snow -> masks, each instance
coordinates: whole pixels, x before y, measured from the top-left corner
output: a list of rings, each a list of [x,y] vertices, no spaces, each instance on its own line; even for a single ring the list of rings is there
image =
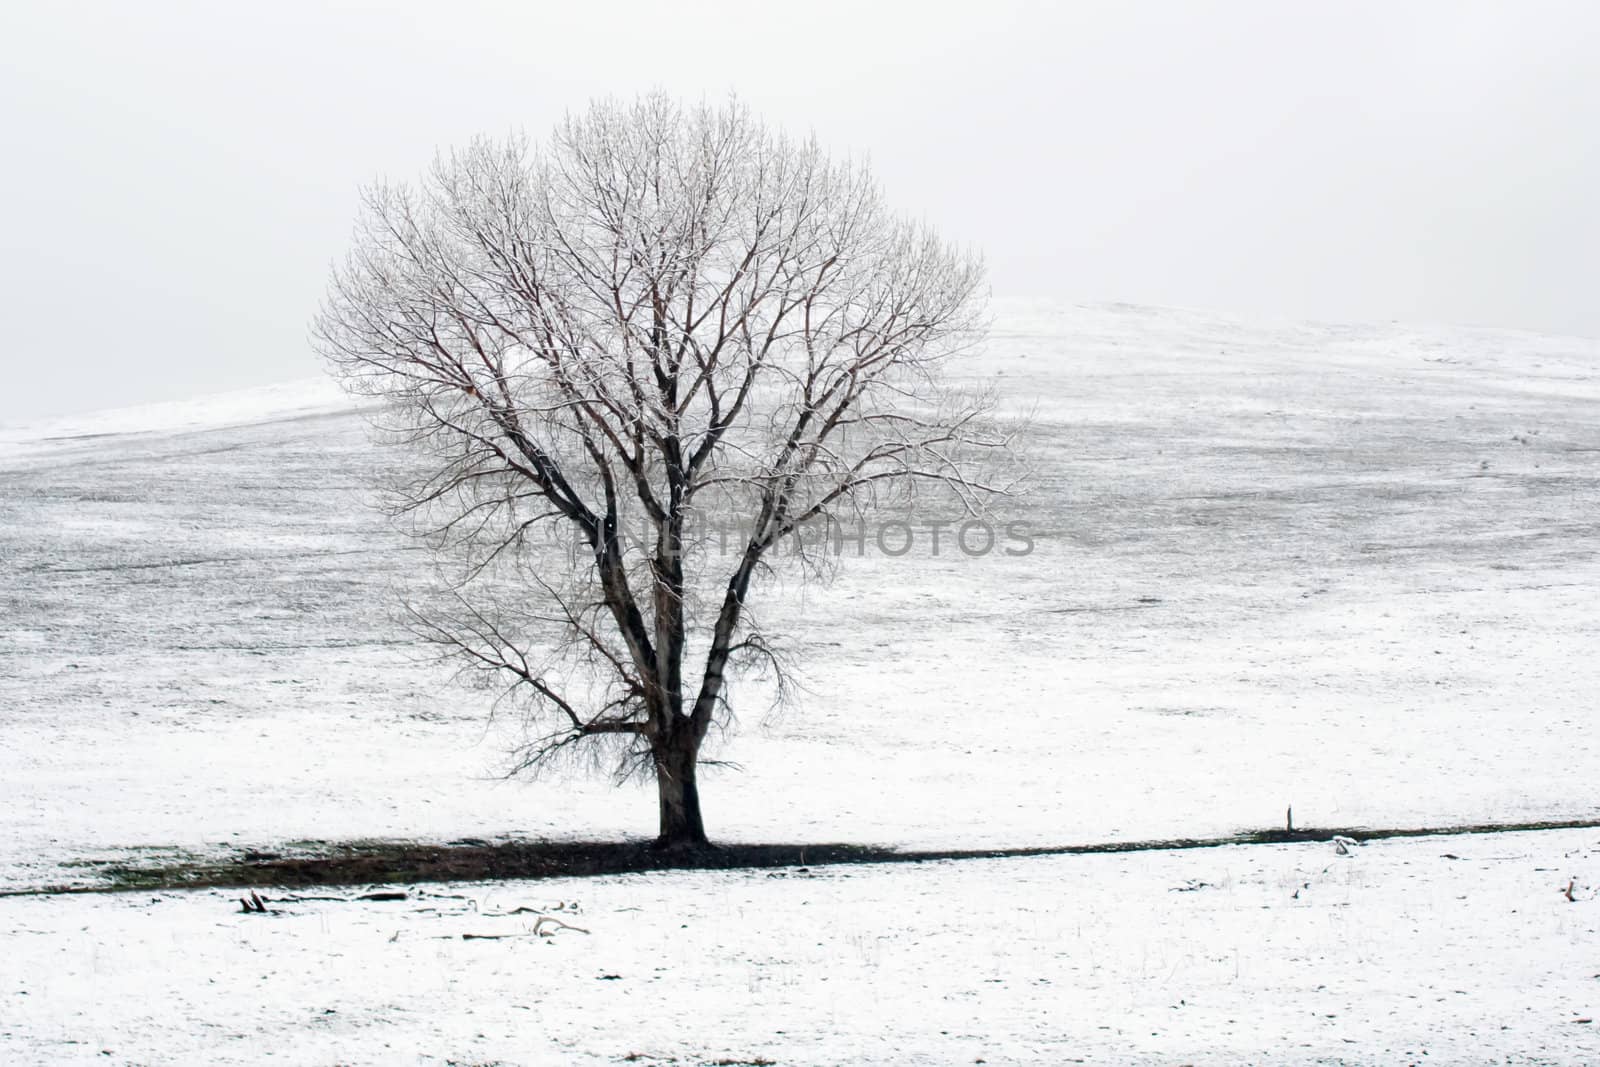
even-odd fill
[[[1596,587],[1600,580],[1600,342],[1469,328],[1247,322],[1177,309],[1005,302],[977,371],[1000,373],[1013,404],[1035,410],[1036,493],[1009,509],[1037,541],[1031,555],[848,557],[827,589],[781,583],[757,602],[806,667],[803,704],[768,717],[756,686],[735,691],[742,716],[702,785],[713,837],[983,848],[1211,834],[1282,824],[1392,826],[1600,816]],[[1591,880],[1596,833],[1473,839],[1473,863],[1437,859],[1468,846],[1429,840],[1368,845],[1330,870],[1332,845],[817,871],[812,878],[682,874],[494,888],[496,898],[582,899],[591,933],[505,941],[427,941],[465,927],[386,905],[297,907],[272,917],[231,916],[225,894],[193,893],[0,900],[0,1060],[192,1061],[393,1062],[400,1056],[535,1062],[642,1054],[815,1063],[1161,1059],[1386,1062],[1524,1055],[1536,1062],[1591,1058],[1593,964],[1581,962],[1596,905],[1556,894],[1564,870]],[[650,794],[570,767],[530,783],[497,780],[509,722],[487,720],[485,693],[452,687],[390,618],[412,551],[369,506],[372,478],[391,458],[371,448],[361,414],[322,381],[0,431],[0,887],[93,883],[89,861],[353,838],[641,837],[653,832]],[[698,1037],[673,1028],[690,1008],[713,1019]],[[661,965],[670,996],[631,992]],[[1310,899],[1287,890],[1315,867]]]
[[[1600,831],[1566,831],[1375,842],[1339,857],[1330,843],[1150,853],[743,872],[666,873],[597,879],[415,887],[397,902],[272,901],[276,914],[246,915],[228,891],[0,899],[0,922],[13,932],[0,963],[0,1044],[9,1063],[691,1063],[764,1061],[785,1064],[1107,1063],[1578,1063],[1600,1058],[1600,989],[1592,947],[1600,926]],[[581,928],[533,936],[536,912]],[[1560,892],[1575,877],[1575,902]]]
[[[63,416],[12,425],[0,425],[0,460],[39,453],[58,453],[100,438],[158,434],[192,433],[272,420],[284,420],[318,414],[348,411],[355,407],[330,377],[317,378],[235,390],[191,399],[99,411],[83,415]]]

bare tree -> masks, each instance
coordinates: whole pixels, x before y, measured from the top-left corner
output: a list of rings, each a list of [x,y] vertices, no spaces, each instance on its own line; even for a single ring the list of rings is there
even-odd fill
[[[540,727],[518,758],[524,770],[582,742],[611,742],[656,775],[662,847],[705,845],[696,777],[706,732],[728,712],[728,680],[740,669],[778,665],[747,600],[778,545],[799,531],[937,488],[976,512],[999,487],[982,477],[981,456],[1006,443],[989,425],[990,392],[949,385],[943,367],[982,335],[982,264],[917,223],[889,214],[866,170],[769,131],[737,104],[684,108],[656,94],[630,104],[602,103],[560,125],[547,146],[483,140],[439,158],[419,186],[381,184],[366,190],[354,244],[313,327],[319,349],[354,393],[379,397],[421,463],[399,486],[398,507],[454,570],[448,605],[417,610],[422,630],[472,667],[502,681]]]

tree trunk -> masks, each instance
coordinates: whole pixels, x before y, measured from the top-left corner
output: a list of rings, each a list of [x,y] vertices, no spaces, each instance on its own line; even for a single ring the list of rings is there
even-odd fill
[[[685,849],[709,846],[702,819],[696,777],[699,744],[691,731],[686,729],[668,740],[654,753],[659,799],[659,834],[654,846],[659,849]]]

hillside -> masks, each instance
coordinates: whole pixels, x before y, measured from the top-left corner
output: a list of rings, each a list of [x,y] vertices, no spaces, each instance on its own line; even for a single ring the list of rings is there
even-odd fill
[[[739,731],[709,754],[739,766],[706,771],[706,818],[713,837],[980,847],[1199,834],[1278,824],[1291,804],[1298,823],[1411,825],[1600,814],[1596,588],[1600,586],[1600,342],[1489,330],[1251,323],[1180,310],[1003,302],[975,373],[1000,373],[1011,404],[1034,410],[1035,493],[1007,507],[1036,545],[1028,556],[848,556],[828,589],[772,588],[764,614],[790,632],[810,692],[778,718],[747,690]],[[321,381],[198,401],[0,430],[0,674],[1,882],[21,886],[84,877],[61,865],[140,846],[204,850],[309,839],[648,836],[654,823],[652,795],[574,769],[530,783],[497,781],[506,721],[487,722],[485,694],[449,686],[391,619],[413,554],[368,505],[373,473],[390,458],[370,448],[363,418]]]

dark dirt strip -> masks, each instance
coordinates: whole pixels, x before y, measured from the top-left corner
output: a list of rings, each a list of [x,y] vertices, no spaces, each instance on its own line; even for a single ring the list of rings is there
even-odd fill
[[[248,850],[231,859],[182,865],[138,866],[115,860],[85,865],[106,882],[102,885],[0,890],[0,897],[170,889],[335,886],[582,877],[668,870],[726,870],[861,864],[908,863],[994,858],[1184,850],[1231,846],[1329,841],[1337,835],[1363,842],[1387,839],[1600,828],[1600,818],[1399,828],[1350,827],[1260,830],[1220,837],[1108,842],[1027,848],[914,850],[841,844],[730,844],[706,849],[661,851],[645,841],[611,842],[485,841],[470,839],[438,844],[395,842],[302,843],[289,854]]]

